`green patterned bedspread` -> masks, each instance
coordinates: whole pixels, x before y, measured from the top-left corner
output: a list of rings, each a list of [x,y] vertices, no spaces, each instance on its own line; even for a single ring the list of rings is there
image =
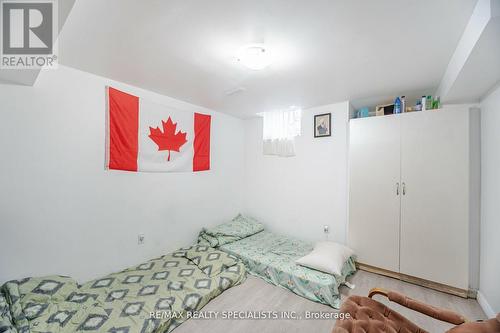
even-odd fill
[[[149,261],[142,264],[81,285],[69,277],[53,276],[38,278],[29,278],[8,282],[3,285],[0,294],[0,332],[13,333],[68,333],[83,332],[138,333],[169,332],[186,320],[189,312],[200,310],[204,305],[227,289],[244,281],[246,274],[244,265],[226,253],[204,246],[196,245]]]
[[[220,246],[220,249],[241,259],[250,273],[262,278],[268,282],[285,288],[299,295],[314,301],[329,305],[336,309],[340,308],[340,301],[339,286],[345,282],[345,278],[356,271],[354,259],[350,258],[343,267],[342,276],[335,276],[297,265],[295,260],[311,252],[313,248],[312,243],[274,234],[267,231],[262,231],[253,235],[231,243]]]

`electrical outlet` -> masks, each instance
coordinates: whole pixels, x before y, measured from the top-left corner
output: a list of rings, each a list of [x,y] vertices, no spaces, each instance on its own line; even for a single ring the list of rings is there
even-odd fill
[[[329,233],[329,226],[328,225],[324,225],[323,228],[324,233],[327,234]]]
[[[145,241],[145,235],[143,234],[139,234],[137,240],[138,238],[138,245],[143,245]]]

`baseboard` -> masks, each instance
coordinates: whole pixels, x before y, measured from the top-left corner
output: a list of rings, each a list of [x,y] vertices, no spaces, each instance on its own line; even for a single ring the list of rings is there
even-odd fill
[[[492,318],[496,315],[492,308],[485,297],[483,293],[479,290],[477,293],[477,300],[479,304],[485,313],[487,317],[488,318]]]
[[[407,282],[425,287],[431,289],[461,297],[466,298],[473,298],[474,293],[468,290],[454,287],[446,285],[441,283],[435,282],[412,276],[380,268],[362,263],[356,262],[357,268],[363,270],[401,280]]]
[[[361,270],[367,271],[373,273],[390,277],[397,279],[400,279],[400,274],[392,271],[380,268],[362,263],[358,262],[356,262],[356,267]]]

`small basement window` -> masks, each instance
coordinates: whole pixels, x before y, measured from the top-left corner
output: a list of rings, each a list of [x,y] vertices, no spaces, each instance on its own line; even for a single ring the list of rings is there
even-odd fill
[[[285,157],[295,156],[295,137],[300,136],[301,134],[301,120],[302,110],[298,108],[291,108],[287,110],[265,112],[261,114],[263,118],[263,151],[264,155],[275,155]]]

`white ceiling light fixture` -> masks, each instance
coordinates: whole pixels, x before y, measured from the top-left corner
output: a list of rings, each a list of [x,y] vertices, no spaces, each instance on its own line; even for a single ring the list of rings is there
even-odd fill
[[[238,53],[237,60],[244,66],[250,69],[255,70],[262,70],[269,66],[272,62],[271,54],[268,48],[263,44],[250,44],[241,48]]]

